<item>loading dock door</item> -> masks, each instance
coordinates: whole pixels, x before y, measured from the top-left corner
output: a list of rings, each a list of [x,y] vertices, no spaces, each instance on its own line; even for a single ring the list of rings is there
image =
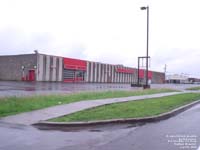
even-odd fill
[[[63,74],[64,82],[83,82],[84,80],[85,71],[78,70],[74,70],[64,69]]]
[[[84,81],[85,71],[86,73],[87,62],[83,60],[68,58],[64,58],[63,61],[64,66],[63,75],[63,81],[66,82],[82,82]]]

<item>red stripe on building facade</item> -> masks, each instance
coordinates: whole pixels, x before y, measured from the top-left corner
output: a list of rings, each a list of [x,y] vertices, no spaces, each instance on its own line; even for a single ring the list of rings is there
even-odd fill
[[[134,73],[134,69],[130,69],[120,68],[116,68],[116,72],[123,73],[128,73],[133,74]]]
[[[85,71],[87,68],[87,62],[83,60],[68,58],[64,58],[63,61],[65,70],[66,69],[77,70],[81,70]]]

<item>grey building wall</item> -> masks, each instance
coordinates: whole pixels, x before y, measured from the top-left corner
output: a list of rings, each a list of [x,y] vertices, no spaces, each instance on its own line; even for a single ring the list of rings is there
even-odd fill
[[[4,56],[0,56],[0,80],[21,80],[23,75],[23,71],[22,66],[24,66],[24,75],[27,75],[29,70],[31,69],[35,69],[34,66],[37,66],[37,58],[36,54],[25,54],[23,55],[14,55]]]

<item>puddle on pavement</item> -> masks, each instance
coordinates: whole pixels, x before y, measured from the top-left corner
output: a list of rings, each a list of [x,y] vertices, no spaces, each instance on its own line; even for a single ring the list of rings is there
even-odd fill
[[[4,127],[13,129],[26,130],[26,129],[31,127],[31,128],[33,127],[25,125],[19,124],[14,124],[1,121],[0,122],[0,127]]]

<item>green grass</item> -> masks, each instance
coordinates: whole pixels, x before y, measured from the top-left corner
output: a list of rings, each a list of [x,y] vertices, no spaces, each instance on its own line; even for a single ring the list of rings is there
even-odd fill
[[[64,95],[60,95],[42,96],[22,97],[16,97],[0,98],[0,117],[17,114],[22,112],[26,112],[39,109],[61,104],[65,104],[79,101],[84,100],[90,100],[108,98],[121,97],[125,97],[138,95],[151,94],[169,92],[174,92],[174,90],[168,89],[149,89],[151,90],[131,91],[117,91],[97,92],[88,92],[72,94]]]
[[[200,90],[200,89],[199,85],[198,87],[193,87],[185,89],[187,90]]]
[[[111,104],[98,107],[95,108],[82,111],[69,115],[58,118],[51,119],[50,121],[63,122],[85,121],[104,120],[109,119],[130,118],[134,118],[151,116],[156,115],[173,110],[173,109],[192,102],[200,99],[200,93],[188,93],[186,94],[180,94],[172,96],[168,96],[161,98],[150,99],[135,101],[119,103]]]

